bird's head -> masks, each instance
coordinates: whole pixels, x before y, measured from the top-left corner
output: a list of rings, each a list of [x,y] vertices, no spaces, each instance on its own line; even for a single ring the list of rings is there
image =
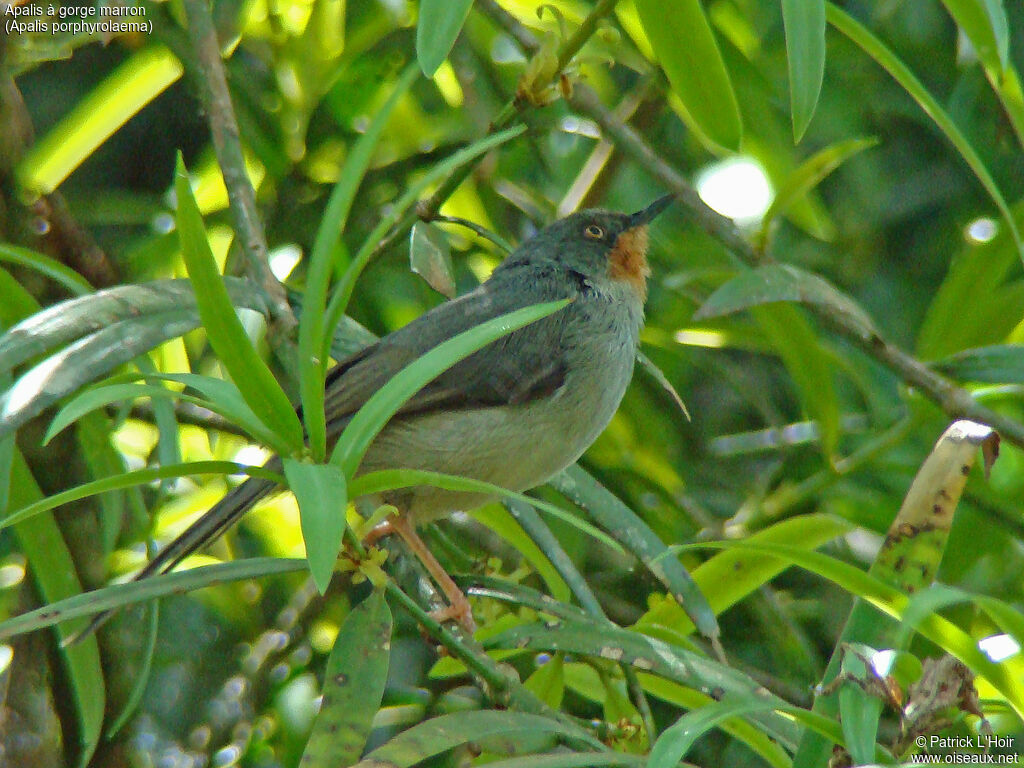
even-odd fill
[[[672,202],[674,196],[668,194],[636,213],[627,214],[597,209],[582,210],[551,224],[521,246],[515,259],[555,261],[598,282],[605,279],[624,283],[632,288],[642,301],[646,296],[646,280],[650,272],[646,257],[647,247],[647,225]]]

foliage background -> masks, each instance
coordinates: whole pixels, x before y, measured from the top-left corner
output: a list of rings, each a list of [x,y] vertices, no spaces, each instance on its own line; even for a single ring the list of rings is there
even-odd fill
[[[991,0],[842,3],[920,81],[923,92],[911,92],[877,64],[878,51],[838,32],[833,8],[825,35],[823,87],[815,100],[815,57],[797,59],[797,24],[783,25],[784,1],[737,0],[691,3],[560,2],[547,5],[477,2],[435,77],[418,76],[396,102],[361,181],[328,271],[338,277],[400,195],[458,149],[506,118],[529,128],[442,185],[441,213],[470,219],[516,244],[557,216],[582,205],[634,210],[669,190],[683,196],[652,228],[652,278],[643,348],[687,403],[688,421],[655,379],[639,367],[619,414],[581,463],[668,545],[767,536],[867,569],[920,465],[951,419],[996,414],[1005,442],[990,477],[972,471],[935,578],[975,597],[932,606],[975,641],[1007,632],[1022,643],[1022,463],[1021,254],[1000,203],[1017,213],[1024,184],[1019,76],[1024,46],[1024,8]],[[143,4],[153,33],[111,37],[9,34],[3,39],[0,148],[3,327],[68,296],[68,287],[44,275],[47,254],[100,288],[185,275],[174,221],[174,155],[184,153],[215,256],[228,274],[246,274],[247,255],[228,245],[238,220],[229,208],[210,141],[208,104],[192,48],[188,3]],[[295,765],[308,739],[328,653],[349,611],[371,590],[339,575],[325,599],[294,573],[238,581],[163,600],[158,635],[140,608],[125,609],[101,634],[99,649],[64,652],[45,630],[5,641],[3,746],[12,765]],[[261,3],[219,0],[212,11],[272,264],[301,256],[286,282],[298,303],[332,186],[416,55],[418,21],[440,19],[452,5],[366,0]],[[143,564],[147,541],[165,541],[222,494],[224,477],[198,476],[85,499],[1,533],[0,606],[10,616],[77,591],[48,577],[73,567],[83,587],[94,588]],[[723,645],[736,668],[798,707],[808,707],[859,591],[852,576],[827,579],[759,552],[700,584],[720,621]],[[234,426],[182,407],[169,429],[166,410],[142,401],[97,412],[43,446],[52,411],[20,427],[12,470],[8,440],[0,464],[11,485],[0,506],[12,513],[34,500],[30,475],[44,496],[127,468],[235,457],[249,443]],[[614,750],[600,760],[642,761],[656,736],[697,703],[691,694],[643,679],[631,692],[621,668],[581,653],[564,657],[530,652],[509,659],[531,692],[564,714],[605,724],[596,731]],[[395,626],[381,708],[367,696],[369,750],[411,725],[448,713],[486,711],[508,702],[500,691],[436,663],[438,634],[425,639],[392,595]],[[611,621],[682,645],[690,629],[647,568],[556,518],[547,522],[565,550]],[[500,576],[584,605],[531,549],[526,535],[498,507],[443,523],[432,537],[457,571]],[[374,334],[385,334],[443,299],[410,269],[407,229],[400,227],[358,279],[347,313]],[[793,201],[769,226],[731,227],[682,188],[717,161],[738,154],[754,159]],[[294,500],[287,494],[263,506],[193,564],[303,553]],[[798,738],[778,750],[742,727],[708,732],[686,756],[699,765],[788,765]],[[693,316],[715,291],[750,267],[778,262],[801,268],[782,296],[759,284],[738,287],[735,310],[795,295],[805,301]],[[440,224],[459,292],[473,287],[503,257],[500,248],[458,226]],[[149,364],[163,372],[222,373],[201,330],[153,347]],[[290,397],[299,398],[287,323],[269,307],[270,332],[250,313],[244,320]],[[150,100],[129,89],[123,65],[147,54],[185,62],[187,73]],[[978,688],[995,731],[1022,737],[1012,698],[982,673]],[[726,78],[703,82],[680,56],[705,53],[692,21],[707,18]],[[525,764],[568,765],[587,749],[526,738],[515,745]],[[514,100],[517,91],[558,79],[551,51],[566,51],[588,13],[593,21],[564,77],[573,85]],[[860,336],[832,292],[815,302],[809,272],[823,278],[867,312],[878,335]],[[475,606],[481,626],[507,628],[534,618],[526,608],[481,598]],[[38,197],[44,163],[64,150],[73,155],[57,194]],[[817,105],[799,141],[794,140],[790,85]],[[876,649],[900,646],[899,625],[874,618]],[[690,570],[722,554],[693,547],[676,554]],[[919,658],[956,648],[915,637],[908,647]],[[115,736],[96,742],[101,715],[107,729],[130,704],[131,716]],[[462,746],[428,764],[458,764],[477,753]],[[520,734],[515,703],[496,732]],[[899,726],[885,713],[879,743],[890,745]],[[930,93],[955,129],[953,137],[922,95]],[[657,46],[660,22],[677,35],[674,47]],[[994,599],[1011,613],[997,620],[979,595]],[[397,581],[415,596],[417,579],[398,567]],[[497,741],[477,745],[488,759],[510,747]],[[103,371],[71,366],[80,386]],[[1020,677],[1020,648],[1000,668]],[[543,488],[536,495],[567,508],[566,496]],[[730,120],[739,117],[743,138],[730,147]],[[645,160],[625,124],[655,152]],[[951,726],[966,734],[978,726],[972,716]],[[465,741],[477,737],[480,722],[465,720]],[[970,34],[987,25],[995,47]],[[88,118],[110,119],[110,139]],[[525,27],[542,54],[523,49]],[[646,687],[651,711],[632,694]]]

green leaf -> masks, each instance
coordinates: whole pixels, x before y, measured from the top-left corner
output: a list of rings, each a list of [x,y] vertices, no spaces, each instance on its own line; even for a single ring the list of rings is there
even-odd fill
[[[828,2],[826,9],[828,22],[862,49],[891,75],[918,104],[954,146],[978,179],[1004,218],[1011,232],[1020,259],[1024,262],[1024,246],[1015,220],[1006,201],[980,156],[946,111],[905,64],[888,48],[864,26],[833,4]]]
[[[303,429],[288,398],[252,345],[237,316],[211,252],[202,218],[193,195],[184,163],[179,152],[176,169],[175,186],[177,201],[177,227],[184,259],[195,291],[200,317],[214,351],[252,410],[276,437],[271,445],[279,454],[300,453],[304,447]]]
[[[369,768],[386,764],[398,768],[407,768],[430,757],[441,754],[460,745],[485,739],[503,738],[510,749],[515,750],[517,740],[540,734],[557,736],[578,748],[582,745],[603,754],[608,748],[581,728],[547,717],[508,710],[465,712],[432,718],[399,734],[382,746],[368,753],[356,768]]]
[[[76,272],[53,258],[22,247],[4,243],[0,243],[0,262],[6,262],[16,264],[30,268],[48,277],[64,287],[74,295],[86,295],[93,292],[93,287]]]
[[[788,264],[768,264],[752,270],[745,270],[717,289],[694,314],[693,320],[703,320],[727,315],[756,306],[778,302],[796,302],[817,306],[844,317],[853,324],[864,334],[874,334],[874,326],[869,316],[851,299],[819,276]]]
[[[55,416],[44,437],[44,444],[48,443],[54,436],[87,413],[112,403],[144,397],[148,397],[154,400],[177,400],[193,404],[217,413],[261,442],[269,444],[274,438],[247,405],[233,383],[195,374],[129,374],[114,379],[141,378],[182,383],[206,395],[202,398],[154,385],[109,383],[86,390],[69,401]]]
[[[152,316],[163,314],[178,319],[191,318],[190,331],[199,325],[195,294],[187,279],[174,279],[114,287],[55,304],[28,316],[0,337],[0,370],[6,370],[57,347],[122,322],[138,320],[145,328]],[[267,310],[265,301],[248,281],[232,277],[225,280],[232,303],[265,314]],[[122,326],[125,337],[132,338],[133,325]],[[4,296],[13,296],[14,285],[4,287]],[[164,339],[173,337],[165,334]]]
[[[57,525],[51,514],[20,522],[14,529],[21,551],[25,553],[29,570],[46,605],[32,613],[51,614],[53,605],[63,600],[83,597],[74,561]],[[77,717],[79,764],[82,768],[88,764],[98,744],[101,733],[106,698],[104,680],[96,636],[91,636],[75,646],[62,648],[61,655],[65,666]],[[34,504],[41,500],[46,501],[20,451],[14,451],[8,509]],[[59,627],[57,633],[62,641],[84,626],[84,621],[73,625]],[[1,627],[23,620],[23,615],[2,623]]]
[[[706,596],[716,614],[720,614],[769,582],[787,567],[781,561],[762,557],[738,550],[729,549],[716,554],[697,567],[692,574],[694,580]],[[754,542],[783,544],[813,549],[852,530],[851,524],[832,516],[821,514],[807,514],[780,521],[752,535],[749,540]],[[691,622],[674,603],[662,601],[651,608],[638,622],[638,626],[664,625],[672,627],[678,635],[684,635],[694,631]]]
[[[19,182],[30,191],[48,195],[100,145],[142,108],[178,79],[183,71],[182,65],[170,50],[161,45],[147,45],[135,53],[111,74],[25,155],[16,171]]]
[[[332,453],[331,462],[343,468],[347,477],[352,478],[369,445],[390,419],[406,401],[433,379],[456,363],[499,338],[555,312],[567,305],[568,299],[531,306],[502,315],[461,333],[437,346],[405,367],[372,396],[356,413],[345,428]]]
[[[0,529],[4,528],[65,504],[100,493],[147,484],[160,479],[207,474],[232,474],[243,472],[254,477],[261,477],[279,483],[284,479],[272,471],[225,461],[198,461],[168,466],[141,469],[89,482],[50,496],[16,510],[0,519]]]
[[[1001,0],[942,0],[943,5],[970,40],[980,60],[985,67],[1001,73],[1009,66],[1009,27],[1006,14]]]
[[[436,227],[424,222],[417,222],[413,225],[410,235],[410,268],[412,272],[419,275],[433,289],[451,300],[455,294],[455,284],[450,253],[450,246],[444,234]]]
[[[856,765],[865,765],[873,762],[878,727],[884,701],[870,694],[855,683],[847,681],[840,688],[838,694],[840,720],[846,740],[846,747]],[[860,643],[843,647],[841,673],[855,680],[867,680],[876,673],[866,665],[865,661],[870,663],[877,651]]]
[[[301,528],[312,577],[320,593],[324,595],[331,580],[339,553],[346,524],[347,486],[344,473],[335,465],[313,464],[285,457],[283,463],[286,478],[299,506]]]
[[[621,542],[626,549],[634,554],[669,591],[674,600],[678,602],[706,638],[717,638],[720,632],[715,615],[706,598],[685,568],[650,527],[631,509],[584,470],[576,464],[549,481],[553,487],[568,498],[583,507],[594,520]]]
[[[814,113],[823,82],[826,52],[825,45],[825,34],[826,24],[824,0],[782,0],[782,8],[786,37],[794,140],[799,143]]]
[[[63,397],[74,392],[89,382],[130,361],[169,338],[185,333],[195,327],[194,317],[187,310],[140,317],[113,325],[83,338],[28,370],[7,391],[0,395],[0,436],[10,433]]]
[[[771,345],[783,362],[795,385],[804,410],[818,425],[822,450],[827,461],[831,461],[837,449],[840,432],[839,403],[835,388],[835,374],[831,358],[824,349],[815,330],[800,310],[789,304],[773,304],[752,309],[752,313],[771,341]]]
[[[516,493],[493,484],[469,478],[428,471],[401,469],[377,471],[358,476],[350,482],[350,494],[352,498],[420,485],[428,485],[447,490],[475,493],[521,501],[549,514],[600,542],[616,553],[623,553],[622,548],[616,541],[600,530],[556,506],[521,493]]]
[[[565,581],[542,551],[510,513],[499,505],[486,505],[470,513],[474,520],[490,529],[507,542],[532,566],[547,586],[550,593],[556,600],[567,602],[571,600],[571,591]]]
[[[727,149],[738,151],[742,136],[742,119],[732,84],[710,25],[699,0],[634,0],[645,33],[675,93],[696,125],[710,140]]]
[[[877,145],[879,141],[875,138],[843,140],[827,147],[806,160],[788,176],[777,192],[771,204],[762,218],[759,232],[756,238],[763,250],[768,237],[771,225],[776,217],[785,213],[793,204],[802,199],[822,181],[847,160],[865,150]]]
[[[952,355],[936,362],[932,367],[945,374],[961,381],[992,383],[1010,383],[1019,384],[1024,383],[1024,345],[1009,344],[974,348]]]
[[[310,256],[299,326],[298,352],[300,363],[300,390],[305,423],[313,456],[318,461],[326,457],[326,427],[324,409],[324,382],[327,365],[325,337],[329,340],[335,328],[325,326],[323,319],[331,274],[333,250],[339,241],[358,189],[369,166],[375,148],[391,115],[417,77],[416,65],[410,65],[399,79],[387,101],[375,114],[367,130],[359,137],[348,156],[326,206]]]
[[[798,730],[792,720],[779,714],[778,710],[790,712],[795,709],[773,694],[768,693],[753,680],[742,673],[687,649],[604,622],[569,619],[550,624],[533,623],[512,628],[484,642],[485,649],[510,648],[556,651],[608,659],[635,667],[639,671],[648,673],[703,691],[711,690],[746,701],[755,701],[767,707],[750,718],[782,744],[793,744]],[[838,735],[838,726],[823,724],[825,729]]]
[[[652,748],[647,763],[647,768],[674,768],[689,751],[695,741],[703,735],[727,719],[753,712],[771,710],[775,708],[773,703],[753,701],[745,698],[726,698],[685,714],[659,736]]]
[[[416,53],[420,68],[426,77],[432,77],[448,55],[466,20],[472,5],[472,0],[421,0],[416,33]]]
[[[381,704],[388,672],[392,626],[392,616],[382,591],[376,589],[347,615],[339,631],[325,669],[322,702],[300,762],[301,768],[328,768],[351,765],[358,761],[371,730],[373,719]]]
[[[559,709],[565,692],[564,661],[562,654],[553,654],[531,674],[524,682],[524,686],[540,700],[553,709]]]
[[[741,550],[779,558],[787,563],[798,566],[831,581],[850,593],[858,596],[885,615],[900,621],[905,617],[910,599],[880,579],[835,558],[816,552],[810,552],[786,545],[758,543],[747,541],[687,544],[685,548],[699,548],[704,547]],[[1024,677],[1016,678],[1010,664],[992,662],[978,647],[976,641],[953,623],[938,615],[930,614],[920,620],[918,628],[919,633],[962,661],[987,680],[1004,695],[1017,712],[1024,713]],[[884,647],[893,647],[894,643],[882,642],[873,643],[865,638],[843,638],[852,641],[866,642]]]
[[[179,594],[221,583],[246,580],[279,574],[305,572],[308,568],[307,560],[295,558],[262,557],[196,567],[187,570],[158,575],[139,581],[132,581],[101,588],[62,599],[53,598],[45,606],[16,616],[0,623],[0,640],[80,618],[175,594]],[[89,642],[94,637],[87,637],[70,648],[76,648]],[[70,636],[72,632],[61,629],[62,637]]]

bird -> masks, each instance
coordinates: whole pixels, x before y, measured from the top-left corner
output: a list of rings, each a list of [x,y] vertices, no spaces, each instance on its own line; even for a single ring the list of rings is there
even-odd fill
[[[650,269],[647,262],[648,224],[675,199],[669,194],[631,215],[600,209],[581,210],[546,226],[519,246],[476,289],[437,306],[329,369],[325,382],[325,414],[329,444],[335,442],[355,412],[399,370],[435,346],[480,323],[532,304],[570,299],[562,309],[494,341],[447,369],[406,402],[371,443],[356,474],[403,468],[465,476],[517,492],[535,488],[575,462],[609,424],[630,382],[638,350]],[[472,632],[474,625],[468,600],[416,533],[416,527],[458,511],[469,511],[497,499],[486,494],[419,486],[387,492],[374,501],[393,505],[399,512],[386,523],[386,532],[397,533],[424,564],[448,600],[449,606],[434,614],[439,620],[454,619]],[[161,550],[132,580],[167,572],[224,533],[256,503],[279,488],[272,480],[252,477],[236,487]],[[274,457],[266,467],[280,471],[281,459]],[[106,619],[101,615],[88,628],[93,629]]]

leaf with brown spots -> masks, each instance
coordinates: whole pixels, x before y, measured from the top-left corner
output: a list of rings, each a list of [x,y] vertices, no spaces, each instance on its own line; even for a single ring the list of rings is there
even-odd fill
[[[322,703],[300,762],[300,768],[332,768],[354,764],[361,755],[383,696],[389,662],[392,617],[382,591],[374,590],[372,594],[350,612],[342,625],[326,666]]]

